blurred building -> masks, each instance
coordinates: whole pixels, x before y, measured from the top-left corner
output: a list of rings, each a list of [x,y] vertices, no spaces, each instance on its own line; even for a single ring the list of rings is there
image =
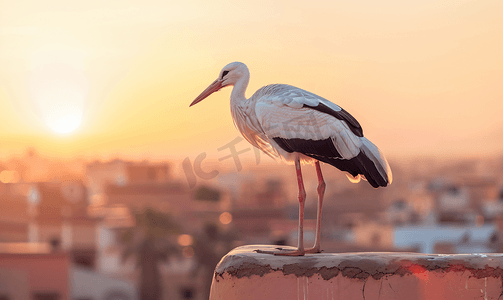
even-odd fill
[[[499,194],[498,192],[497,198],[493,201],[486,201],[482,206],[483,216],[488,220],[492,220],[499,219],[503,217],[503,188],[501,188]]]
[[[354,184],[348,188],[326,195],[323,206],[323,213],[331,218],[324,218],[323,222],[345,227],[352,227],[359,223],[374,220],[380,220],[385,213],[386,207],[383,195],[386,192],[382,189],[373,189],[369,184]],[[313,219],[316,214],[316,205],[317,201],[315,197],[309,209],[309,213]]]
[[[167,163],[151,163],[147,161],[139,162],[126,161],[118,159],[107,162],[100,162],[96,161],[88,164],[86,167],[86,173],[87,183],[91,200],[93,196],[103,194],[107,186],[112,185],[123,186],[131,184],[158,183],[165,183],[172,179],[170,174],[171,166]]]
[[[404,224],[409,224],[418,223],[420,219],[420,216],[413,204],[408,201],[404,199],[398,199],[388,206],[385,212],[385,218],[388,224],[393,224],[397,225]]]
[[[252,210],[259,209],[280,209],[285,207],[288,203],[288,198],[283,181],[279,178],[270,178],[272,177],[262,178],[251,177],[241,180],[239,187],[237,198],[234,201],[234,207],[241,210],[252,209]]]
[[[18,183],[41,182],[48,182],[68,180],[83,180],[84,168],[85,164],[83,160],[77,159],[70,161],[64,161],[57,159],[52,159],[39,156],[34,149],[28,149],[24,156],[19,158],[14,157],[0,164],[0,182],[5,183]]]
[[[0,242],[16,242],[49,243],[71,254],[72,260],[86,266],[93,267],[95,258],[96,233],[97,221],[87,216],[87,212],[86,189],[82,181],[76,180],[74,181],[31,183],[18,183],[0,184],[0,205],[5,209],[0,210]]]
[[[62,250],[71,252],[72,260],[82,265],[90,267],[94,267],[96,254],[96,238],[97,220],[90,218],[87,214],[87,192],[84,184],[80,181],[66,181],[59,183],[39,183],[31,185],[27,200],[30,202],[30,223],[29,242],[47,242],[59,244]]]
[[[5,242],[27,242],[28,238],[30,218],[29,217],[29,203],[27,197],[30,186],[27,184],[15,184],[9,183],[5,184],[0,182],[0,243]]]
[[[454,253],[489,253],[499,249],[500,243],[498,239],[499,234],[497,226],[491,224],[482,226],[445,226],[441,225],[433,226],[408,226],[398,227],[393,230],[393,242],[396,247],[416,247],[422,253],[441,253],[445,254]]]
[[[438,221],[442,223],[455,223],[462,224],[471,222],[478,216],[491,220],[493,218],[498,217],[498,210],[495,211],[487,209],[492,207],[497,208],[498,192],[499,189],[497,181],[493,178],[482,177],[478,176],[468,177],[462,174],[457,174],[457,176],[453,175],[447,178],[435,178],[430,182],[429,189],[435,200],[435,213],[438,214]]]
[[[0,278],[7,277],[11,273],[18,278],[15,280],[9,279],[0,283],[0,296],[3,299],[21,300],[32,299],[56,300],[65,299],[70,299],[70,257],[64,253],[18,253],[16,251],[5,253],[0,252]],[[10,281],[12,285],[3,284]]]
[[[114,278],[98,273],[87,268],[83,268],[72,263],[71,256],[67,252],[59,251],[50,245],[42,243],[5,243],[0,245],[0,299],[19,300],[24,300],[28,299],[41,300],[88,299],[119,300],[137,300],[137,292],[135,286],[130,282],[122,279]]]
[[[120,278],[116,278],[74,265],[70,270],[70,287],[71,299],[92,299],[115,300],[138,300],[137,289],[131,281]]]
[[[181,183],[171,178],[169,163],[152,163],[144,161],[139,163],[120,160],[115,160],[108,162],[95,162],[88,165],[86,172],[92,207],[95,213],[99,215],[99,209],[102,209],[101,215],[109,214],[114,211],[121,210],[126,214],[130,214],[135,211],[141,211],[149,207],[170,214],[187,225],[189,230],[200,225],[209,219],[218,221],[218,217],[222,212],[231,210],[231,204],[229,194],[218,190],[219,198],[215,201],[205,201],[205,199],[196,199],[196,192],[202,187],[197,187],[191,190]]]
[[[9,268],[4,268],[0,267],[0,299],[19,300],[30,299],[30,290],[29,279],[26,271]]]

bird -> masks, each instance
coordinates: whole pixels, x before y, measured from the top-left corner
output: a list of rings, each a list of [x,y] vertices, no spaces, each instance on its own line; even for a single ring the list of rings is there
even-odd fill
[[[289,249],[277,248],[273,251],[256,250],[256,252],[278,255],[293,256],[302,256],[308,253],[321,253],[321,225],[322,207],[326,186],[321,169],[320,162],[328,164],[344,172],[353,183],[364,179],[374,188],[385,187],[392,183],[392,174],[389,164],[380,150],[364,136],[362,127],[354,117],[340,106],[320,96],[300,88],[285,84],[273,84],[262,87],[249,98],[244,97],[250,78],[249,68],[242,62],[233,62],[226,65],[220,72],[217,79],[193,100],[189,107],[201,102],[213,93],[227,86],[233,86],[230,98],[231,115],[235,126],[249,143],[273,158],[278,158],[295,166],[298,189],[299,212],[298,241],[297,249]],[[318,181],[317,193],[318,199],[315,241],[313,247],[305,249],[303,240],[304,224],[304,210],[306,198],[301,166],[307,164],[315,164]]]

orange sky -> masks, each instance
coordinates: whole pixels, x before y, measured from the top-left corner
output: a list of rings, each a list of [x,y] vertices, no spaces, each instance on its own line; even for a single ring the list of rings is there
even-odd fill
[[[503,155],[503,25],[503,2],[499,0],[347,1],[72,1],[0,0],[0,157],[16,155],[29,146],[35,146],[40,153],[51,156],[127,156],[135,158],[164,159],[196,155],[202,152],[218,156],[217,149],[240,135],[232,124],[229,109],[230,87],[189,109],[188,105],[215,78],[222,67],[231,61],[243,61],[252,73],[247,97],[263,85],[274,83],[288,83],[316,93],[342,106],[359,120],[367,137],[379,146],[388,157],[422,154],[461,155]],[[73,132],[57,133],[77,127]]]

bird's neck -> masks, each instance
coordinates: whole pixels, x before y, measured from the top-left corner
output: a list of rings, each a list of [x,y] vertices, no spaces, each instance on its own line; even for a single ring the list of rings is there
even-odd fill
[[[241,103],[245,101],[246,101],[245,93],[249,82],[249,73],[247,73],[238,80],[235,84],[232,91],[231,96],[231,102],[237,103]]]

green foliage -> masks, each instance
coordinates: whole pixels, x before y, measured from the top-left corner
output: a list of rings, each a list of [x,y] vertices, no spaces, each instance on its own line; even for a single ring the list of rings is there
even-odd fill
[[[180,230],[179,226],[172,220],[170,215],[159,211],[157,211],[151,208],[148,208],[142,212],[144,213],[139,213],[135,214],[136,226],[145,230],[151,234],[147,235],[157,237],[173,234],[179,234]]]
[[[210,187],[205,186],[201,186],[196,190],[195,195],[195,199],[198,200],[208,201],[217,202],[221,199],[221,194],[219,190],[210,188]]]

